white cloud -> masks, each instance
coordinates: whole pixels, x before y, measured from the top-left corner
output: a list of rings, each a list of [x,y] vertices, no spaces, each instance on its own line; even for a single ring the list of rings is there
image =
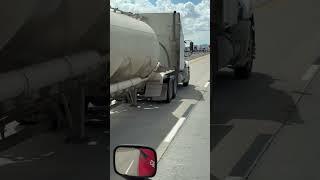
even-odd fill
[[[182,22],[184,33],[185,39],[193,40],[195,44],[209,44],[210,42],[210,0],[203,0],[199,3],[195,5],[191,2],[181,3],[175,4],[170,1],[172,0],[157,0],[154,5],[148,0],[111,0],[110,3],[111,6],[122,10],[136,13],[149,12],[172,12],[175,10],[181,14]]]

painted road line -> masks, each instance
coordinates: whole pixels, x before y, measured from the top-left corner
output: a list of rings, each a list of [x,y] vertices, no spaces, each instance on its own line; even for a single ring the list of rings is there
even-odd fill
[[[130,164],[125,173],[127,175],[134,161],[133,159]]]
[[[180,118],[161,143],[156,150],[157,154],[157,162],[159,162],[162,157],[170,144],[176,135],[179,131],[186,120],[190,114],[192,110],[195,105],[196,104],[190,104],[190,106],[186,109],[185,114],[184,112],[181,118]]]
[[[246,178],[235,176],[229,176],[224,179],[226,180],[243,180]]]
[[[208,82],[203,86],[206,88],[209,86],[210,82]]]
[[[164,142],[171,142],[174,136],[177,134],[178,130],[179,130],[186,119],[185,117],[181,117],[175,125],[171,130],[164,140]]]
[[[41,155],[43,157],[47,157],[51,156],[55,154],[55,152],[51,152]]]
[[[172,129],[171,129],[169,133],[158,147],[156,150],[157,154],[157,162],[159,162],[161,158],[164,154],[171,142],[185,121],[186,119],[187,118],[183,117],[182,118],[181,117]]]
[[[310,67],[305,73],[302,77],[301,79],[305,81],[307,81],[311,80],[319,69],[319,65],[311,65]]]
[[[88,145],[94,146],[92,145],[97,145],[97,142],[95,141],[91,141],[87,143],[89,144]]]
[[[0,158],[0,167],[3,166],[10,164],[13,164],[17,162],[7,158]]]

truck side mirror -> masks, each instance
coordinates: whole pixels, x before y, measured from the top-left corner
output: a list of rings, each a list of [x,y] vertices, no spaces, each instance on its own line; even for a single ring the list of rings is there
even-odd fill
[[[156,151],[150,147],[137,145],[120,145],[115,148],[114,153],[113,159],[114,161],[114,169],[116,173],[127,178],[145,178],[154,177],[156,173],[157,169],[157,158]]]
[[[193,42],[190,42],[190,52],[193,52],[194,49]]]

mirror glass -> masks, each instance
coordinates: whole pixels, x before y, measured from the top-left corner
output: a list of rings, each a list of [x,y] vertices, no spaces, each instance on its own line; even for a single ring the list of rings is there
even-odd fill
[[[136,177],[153,177],[156,173],[156,153],[153,149],[146,147],[138,147],[118,146],[115,151],[114,158],[115,171],[121,175]]]

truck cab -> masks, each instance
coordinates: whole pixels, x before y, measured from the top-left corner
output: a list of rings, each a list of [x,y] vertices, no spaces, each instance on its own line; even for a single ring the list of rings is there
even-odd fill
[[[164,100],[167,102],[169,102],[176,97],[177,91],[177,87],[180,83],[184,86],[188,86],[190,78],[190,70],[189,63],[185,59],[185,44],[183,31],[180,17],[180,13],[175,11],[172,13],[144,13],[140,14],[143,18],[142,20],[148,24],[154,30],[157,35],[159,41],[160,47],[160,68],[146,83],[144,94],[144,96],[149,98],[153,100]]]

